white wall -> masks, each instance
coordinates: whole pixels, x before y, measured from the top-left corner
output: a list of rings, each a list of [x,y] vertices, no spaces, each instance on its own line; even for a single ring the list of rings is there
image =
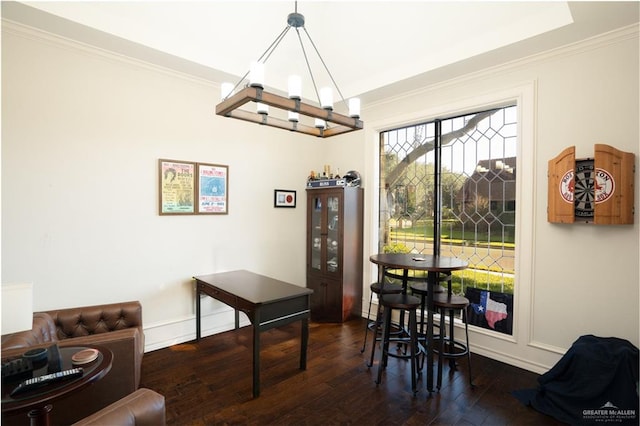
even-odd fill
[[[547,193],[547,162],[569,146],[575,145],[577,158],[593,157],[593,144],[602,143],[636,154],[636,169],[638,164],[639,142],[638,27],[634,26],[594,39],[437,85],[402,94],[365,109],[367,135],[362,148],[368,158],[366,180],[374,182],[378,173],[374,166],[378,153],[378,135],[380,131],[406,124],[473,111],[513,100],[519,104],[520,145],[518,170],[519,190],[517,218],[518,222],[514,336],[509,338],[477,329],[471,335],[473,351],[541,373],[551,367],[579,336],[586,334],[624,338],[639,346],[639,233],[637,212],[634,225],[614,226],[597,226],[585,224],[563,225],[551,224],[546,221]],[[366,247],[373,253],[377,248],[376,231],[377,213],[369,210]],[[378,197],[371,184],[367,189],[367,201]],[[636,211],[640,199],[636,176],[635,199]],[[366,270],[369,281],[375,276],[375,268]]]
[[[363,109],[366,130],[325,141],[214,116],[214,106],[219,96],[215,85],[3,22],[2,55],[2,282],[34,282],[35,310],[135,299],[142,301],[147,351],[194,338],[193,275],[242,268],[305,285],[305,232],[304,183],[309,171],[328,163],[344,172],[353,168],[363,174],[366,194],[365,259],[376,250],[377,136],[381,130],[509,99],[520,102],[523,149],[520,156],[519,240],[517,310],[514,337],[506,339],[477,332],[472,335],[473,350],[539,372],[549,368],[578,336],[589,333],[622,337],[638,345],[638,218],[633,226],[552,225],[546,222],[546,162],[567,146],[575,145],[579,158],[591,155],[594,143],[606,143],[638,155],[638,27],[564,49],[395,97]],[[230,215],[163,217],[157,215],[157,158],[229,164],[230,170]],[[232,313],[222,304],[206,300],[205,334],[231,328]],[[298,190],[297,209],[273,209],[274,188]],[[365,289],[371,281],[374,269],[365,260]]]
[[[305,286],[306,177],[311,169],[320,170],[325,162],[322,140],[215,116],[215,104],[219,98],[219,88],[207,82],[120,57],[8,23],[3,23],[2,49],[2,282],[33,282],[35,310],[131,300],[141,300],[148,350],[195,336],[193,275],[236,269],[247,269]],[[158,216],[158,158],[225,164],[229,166],[229,215]],[[222,317],[205,323],[205,333],[230,328],[232,316],[226,306],[207,299],[206,314],[222,312]],[[273,189],[297,190],[297,209],[273,209]]]

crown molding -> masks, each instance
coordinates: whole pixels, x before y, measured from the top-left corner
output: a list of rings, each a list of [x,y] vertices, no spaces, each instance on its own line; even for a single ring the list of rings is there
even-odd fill
[[[363,106],[363,116],[367,109],[382,106],[400,101],[404,99],[422,95],[460,85],[483,78],[507,73],[536,64],[553,60],[559,57],[566,57],[581,54],[630,40],[638,41],[640,37],[640,24],[637,23],[614,30],[555,48],[521,58],[471,72],[449,79],[431,84],[426,84],[412,90],[404,91],[395,95],[374,102],[370,102]]]
[[[214,79],[201,76],[206,70],[195,68],[206,68],[194,63],[156,51],[158,56],[171,57],[176,66],[169,66],[161,65],[155,60],[144,60],[111,50],[93,45],[14,21],[2,18],[2,36],[10,35],[85,55],[96,57],[138,68],[143,68],[164,74],[213,87],[220,85]],[[139,46],[143,49],[154,50],[145,47]]]

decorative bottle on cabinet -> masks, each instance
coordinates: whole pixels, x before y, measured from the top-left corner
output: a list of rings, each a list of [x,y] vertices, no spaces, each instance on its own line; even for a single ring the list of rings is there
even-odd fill
[[[315,290],[311,297],[311,319],[320,322],[342,322],[362,315],[362,293],[363,245],[363,189],[359,187],[331,187],[318,189],[307,189],[307,287]]]

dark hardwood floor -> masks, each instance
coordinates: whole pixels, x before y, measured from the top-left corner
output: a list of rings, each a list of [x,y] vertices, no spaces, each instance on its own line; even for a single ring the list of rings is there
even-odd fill
[[[153,389],[166,397],[167,425],[206,425],[229,424],[278,425],[441,425],[560,425],[554,419],[523,405],[511,395],[511,391],[536,387],[537,374],[473,354],[472,364],[475,389],[469,386],[466,362],[461,362],[457,371],[451,375],[445,366],[442,390],[429,395],[424,380],[419,381],[419,393],[415,397],[411,391],[409,363],[403,360],[390,358],[382,383],[376,387],[377,362],[370,370],[366,365],[370,350],[370,341],[364,354],[360,352],[364,336],[364,320],[355,320],[342,324],[325,324],[311,323],[307,371],[299,371],[299,323],[262,333],[261,369],[261,397],[252,399],[251,346],[251,327],[203,338],[199,343],[191,342],[144,354],[141,386]]]

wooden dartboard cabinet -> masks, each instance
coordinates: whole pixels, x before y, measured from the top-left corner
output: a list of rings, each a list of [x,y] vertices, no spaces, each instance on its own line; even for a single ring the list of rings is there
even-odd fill
[[[594,144],[594,158],[581,159],[575,160],[575,146],[569,147],[548,162],[548,221],[554,223],[573,223],[577,222],[599,224],[634,224],[634,191],[635,157],[633,153],[624,152],[604,144]]]

